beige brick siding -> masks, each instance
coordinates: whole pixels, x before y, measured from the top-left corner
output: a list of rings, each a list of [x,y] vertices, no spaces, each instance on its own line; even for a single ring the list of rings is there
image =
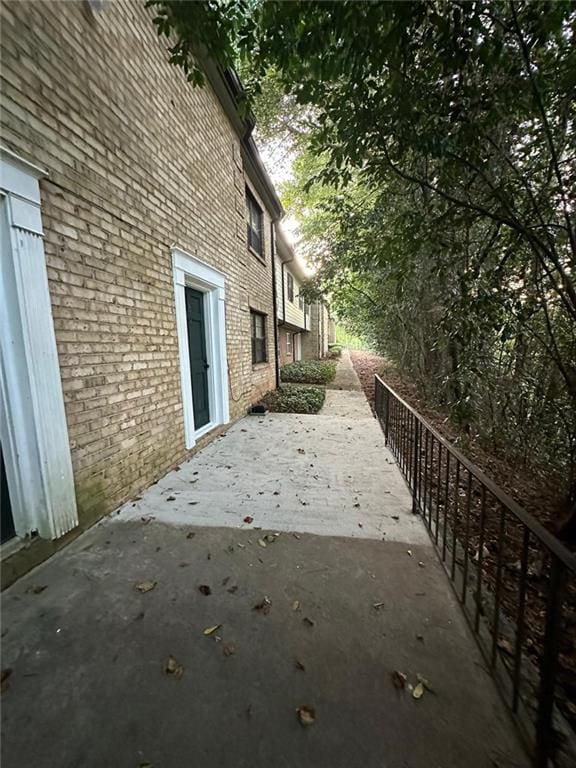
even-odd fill
[[[2,144],[47,171],[50,176],[40,182],[48,275],[81,522],[85,523],[110,510],[186,456],[170,250],[173,244],[226,273],[226,323],[231,419],[239,417],[251,403],[274,386],[273,311],[270,257],[269,215],[265,215],[266,264],[247,252],[243,171],[238,138],[211,88],[194,89],[179,70],[167,64],[166,43],[158,38],[144,3],[116,0],[94,15],[85,1],[62,2],[10,2],[2,4]],[[269,364],[252,368],[249,307],[268,314]]]

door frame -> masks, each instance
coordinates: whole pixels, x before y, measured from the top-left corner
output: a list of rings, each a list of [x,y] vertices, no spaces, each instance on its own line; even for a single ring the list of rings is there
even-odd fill
[[[0,323],[3,329],[0,339],[0,434],[16,535],[21,538],[37,534],[43,538],[55,539],[73,529],[78,523],[71,456],[43,242],[39,179],[48,175],[44,171],[0,146],[0,232],[2,239],[2,267],[0,271]]]
[[[201,437],[216,427],[229,422],[228,378],[225,319],[225,274],[179,248],[172,248],[172,255],[176,319],[179,353],[185,444],[186,449],[192,448]],[[209,365],[208,372],[208,385],[210,416],[209,422],[199,429],[195,428],[186,312],[185,287],[189,287],[204,293],[204,306],[207,360]]]

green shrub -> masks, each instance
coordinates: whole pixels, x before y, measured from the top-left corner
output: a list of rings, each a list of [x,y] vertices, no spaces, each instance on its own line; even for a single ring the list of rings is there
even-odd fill
[[[330,344],[328,350],[327,354],[325,356],[326,359],[337,359],[341,357],[343,346],[339,344]]]
[[[287,364],[281,367],[281,380],[285,382],[315,384],[327,384],[334,378],[336,371],[336,363],[332,360],[307,360]]]
[[[263,401],[270,411],[277,412],[306,413],[310,414],[317,413],[321,408],[325,399],[325,391],[324,387],[318,386],[310,386],[295,384],[283,384],[276,390],[267,394]]]

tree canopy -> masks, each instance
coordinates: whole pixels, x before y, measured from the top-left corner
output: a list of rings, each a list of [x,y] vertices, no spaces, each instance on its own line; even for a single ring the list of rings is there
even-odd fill
[[[302,220],[306,248],[318,265],[318,282],[329,294],[338,313],[417,380],[429,396],[449,408],[454,417],[499,448],[513,453],[534,466],[560,470],[575,493],[576,480],[576,7],[572,2],[513,0],[390,2],[292,2],[232,0],[193,3],[153,0],[159,32],[170,36],[172,60],[197,84],[202,80],[198,51],[206,52],[223,66],[241,66],[250,103],[268,96],[266,123],[275,136],[291,129],[299,143],[294,182],[285,190],[286,203]]]

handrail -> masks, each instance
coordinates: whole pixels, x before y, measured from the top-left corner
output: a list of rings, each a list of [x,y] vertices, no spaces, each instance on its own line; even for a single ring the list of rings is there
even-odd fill
[[[411,412],[442,445],[485,486],[489,489],[491,493],[528,527],[569,570],[576,574],[576,555],[570,552],[565,545],[513,499],[496,485],[494,481],[475,465],[451,443],[445,438],[431,425],[409,404],[377,375],[375,377],[385,389],[389,391],[407,410]]]
[[[549,768],[549,760],[558,748],[557,726],[563,734],[572,733],[569,749],[576,753],[576,736],[565,717],[572,718],[558,694],[567,669],[560,655],[561,640],[565,639],[564,611],[576,607],[576,556],[433,427],[380,377],[375,376],[374,410],[384,432],[386,443],[394,456],[412,495],[414,512],[421,515],[501,694],[511,709],[521,730],[534,748],[534,765],[538,768]],[[527,620],[543,626],[527,641]],[[510,654],[507,663],[499,649],[503,637]],[[528,690],[534,690],[534,680],[538,682],[535,711]],[[541,581],[539,586],[529,581],[533,577]],[[489,534],[491,546],[484,552]],[[530,573],[535,564],[540,573]],[[513,645],[506,637],[513,637]]]

